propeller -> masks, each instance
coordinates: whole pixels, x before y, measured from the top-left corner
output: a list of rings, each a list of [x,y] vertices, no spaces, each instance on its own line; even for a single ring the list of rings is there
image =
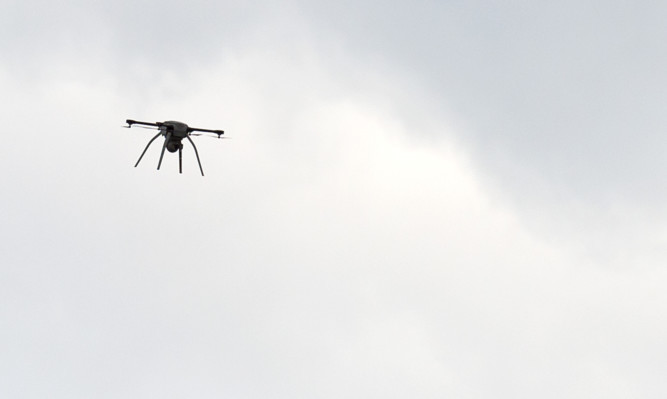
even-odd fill
[[[122,126],[120,127],[127,128],[133,128],[131,127],[147,129],[152,130],[159,130],[159,127],[153,127],[137,125],[133,126],[131,125],[127,125],[129,126]]]
[[[191,133],[188,135],[193,136],[201,136],[216,139],[231,139],[231,137],[223,137],[221,136],[215,137],[205,133]]]

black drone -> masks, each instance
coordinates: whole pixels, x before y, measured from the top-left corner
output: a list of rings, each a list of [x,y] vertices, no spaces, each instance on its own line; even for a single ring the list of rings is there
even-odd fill
[[[152,123],[132,120],[129,119],[125,121],[128,125],[127,128],[131,128],[133,124],[148,126],[159,130],[159,133],[150,140],[135,165],[136,168],[149,147],[155,139],[162,135],[165,138],[157,168],[159,171],[163,158],[165,149],[172,153],[179,151],[179,172],[182,173],[182,152],[183,146],[182,141],[185,137],[193,146],[202,176],[204,175],[197,149],[190,136],[202,135],[191,132],[216,133],[219,139],[225,132],[221,130],[216,130],[193,128],[184,123],[176,121],[169,121]]]

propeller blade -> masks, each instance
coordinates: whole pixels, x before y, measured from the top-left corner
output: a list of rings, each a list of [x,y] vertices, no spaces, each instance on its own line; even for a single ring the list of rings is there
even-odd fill
[[[191,132],[190,136],[201,136],[214,139],[231,139],[231,137],[225,137],[219,136],[221,137],[215,137],[210,135],[199,133],[200,134],[192,133]]]

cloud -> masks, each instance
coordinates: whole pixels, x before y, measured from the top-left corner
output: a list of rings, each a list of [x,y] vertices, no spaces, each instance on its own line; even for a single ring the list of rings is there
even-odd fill
[[[526,192],[504,184],[507,171],[499,167],[495,181],[473,135],[481,131],[461,106],[461,92],[450,92],[451,108],[442,106],[436,84],[432,93],[417,83],[419,73],[406,74],[404,65],[380,51],[361,58],[355,47],[327,31],[299,4],[278,10],[258,4],[252,8],[232,7],[240,15],[266,23],[238,27],[254,33],[241,37],[231,30],[223,50],[207,39],[209,26],[184,37],[171,32],[163,43],[156,27],[133,27],[142,34],[122,36],[118,17],[136,6],[118,5],[103,29],[110,44],[99,58],[75,50],[70,58],[56,50],[48,65],[21,76],[9,62],[0,68],[8,130],[14,133],[0,162],[4,173],[1,204],[7,216],[0,233],[4,265],[0,270],[0,334],[4,396],[42,397],[137,396],[342,397],[514,397],[521,396],[586,397],[602,393],[609,397],[650,396],[665,389],[657,373],[666,323],[660,316],[663,301],[662,238],[652,221],[626,214],[624,205],[615,210],[618,234],[598,237],[610,225],[606,215],[585,217],[591,204],[577,196],[556,196],[559,205],[520,207],[506,197]],[[152,132],[119,128],[125,118],[182,120],[197,126],[225,129],[231,141],[196,140],[207,177],[200,178],[191,149],[185,147],[183,176],[178,174],[175,157],[167,157],[160,173],[155,170],[159,150],[153,146],[137,169],[132,167]],[[524,166],[533,190],[562,193],[540,162],[514,156],[512,137],[496,148],[498,158]],[[139,63],[122,64],[114,46],[131,52],[172,44],[178,51],[193,47],[193,64],[165,63],[170,57],[157,51]],[[162,20],[177,21],[181,9],[185,19],[220,20],[227,12],[195,3],[188,10],[169,3],[159,10]],[[374,8],[325,10],[335,23],[336,12],[349,12],[352,33]],[[384,32],[402,8],[378,15],[369,32]],[[650,231],[651,243],[628,245],[626,226],[635,226],[640,238]],[[409,14],[408,34],[429,28],[416,18],[435,14]],[[500,100],[479,100],[487,117]],[[535,224],[562,229],[551,236],[535,228]],[[596,243],[593,253],[571,244],[581,238],[584,245]],[[582,235],[568,239],[573,223],[581,225]],[[621,257],[623,267],[605,260]],[[560,221],[563,214],[585,216]],[[93,15],[107,6],[86,10]],[[135,37],[135,51],[126,43]]]
[[[446,108],[448,119],[457,121],[456,139],[467,148],[487,186],[508,203],[537,234],[575,246],[581,243],[582,251],[606,264],[611,248],[630,246],[635,254],[651,251],[640,242],[655,242],[663,221],[662,159],[664,114],[658,106],[665,81],[659,72],[665,61],[660,40],[664,25],[659,22],[666,10],[660,6],[568,2],[555,5],[521,3],[499,4],[472,2],[464,4],[439,4],[424,1],[408,6],[396,3],[381,6],[375,2],[304,6],[329,34],[338,37],[353,56],[375,65],[386,63],[422,92],[433,113]],[[411,133],[441,135],[441,131],[417,129]]]

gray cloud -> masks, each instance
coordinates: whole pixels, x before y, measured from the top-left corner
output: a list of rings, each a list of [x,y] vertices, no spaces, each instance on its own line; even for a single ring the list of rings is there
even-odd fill
[[[362,57],[383,59],[409,73],[433,92],[434,97],[457,112],[469,127],[466,139],[474,143],[482,159],[492,167],[499,166],[498,154],[509,154],[513,162],[535,169],[549,180],[562,185],[580,195],[627,197],[636,201],[658,200],[662,197],[655,184],[659,179],[660,154],[665,145],[658,130],[665,124],[659,105],[664,80],[660,71],[666,59],[661,40],[665,33],[661,18],[667,10],[655,4],[605,3],[497,3],[438,4],[429,2],[381,7],[371,1],[353,5],[342,3],[310,9],[317,15],[328,13],[329,28],[347,40],[348,45]]]
[[[666,390],[658,371],[664,352],[663,233],[641,205],[653,201],[649,195],[621,194],[624,181],[603,178],[596,172],[575,179],[555,166],[577,159],[570,148],[554,140],[546,129],[527,141],[530,124],[559,116],[537,101],[540,85],[550,91],[588,81],[544,77],[549,51],[520,34],[527,25],[546,28],[538,42],[556,46],[555,33],[530,17],[587,19],[564,14],[565,9],[464,6],[341,5],[221,7],[199,4],[81,5],[69,3],[56,10],[23,8],[5,19],[41,21],[44,27],[2,44],[17,55],[0,67],[7,132],[13,133],[0,160],[3,173],[0,286],[0,367],[5,379],[0,392],[7,397],[142,397],[146,396],[249,397],[551,397],[658,397]],[[199,178],[191,149],[186,148],[184,176],[177,175],[175,158],[167,158],[162,171],[156,173],[157,149],[153,147],[138,169],[131,168],[151,133],[117,128],[127,116],[139,119],[176,118],[201,126],[226,129],[232,141],[197,140],[207,177]],[[138,17],[152,12],[163,21],[190,21],[189,35],[159,34],[156,25],[138,23]],[[517,77],[518,54],[537,65],[519,87],[502,76]],[[48,64],[36,62],[40,43],[51,37],[72,38],[49,47]],[[553,60],[577,72],[574,49]],[[168,62],[167,48],[190,53],[188,61]],[[458,59],[427,50],[451,46],[461,53]],[[80,30],[72,25],[82,13],[95,22]],[[565,104],[572,95],[566,90],[546,102]],[[601,197],[606,205],[591,216],[591,203]],[[518,176],[531,183],[530,189],[507,182]],[[196,22],[226,20],[231,23],[214,26]],[[622,146],[625,135],[617,129],[615,145]],[[552,192],[559,204],[540,202]],[[590,98],[594,90],[584,84],[582,97]],[[602,165],[611,162],[607,153],[596,158]],[[567,156],[549,158],[555,148]],[[582,104],[572,110],[583,119]],[[506,198],[523,198],[518,207]],[[596,177],[600,187],[585,185]]]
[[[629,247],[632,253],[650,252],[662,225],[664,198],[662,164],[664,115],[659,105],[665,82],[660,71],[666,60],[662,46],[664,7],[655,4],[605,3],[484,3],[446,4],[427,2],[381,6],[373,1],[356,4],[319,5],[308,7],[310,14],[324,21],[329,33],[343,40],[351,53],[372,65],[390,65],[430,99],[424,102],[435,118],[456,121],[461,128],[452,132],[471,152],[480,173],[487,176],[487,184],[523,216],[524,221],[543,236],[567,242],[603,259],[610,248]],[[446,129],[435,132],[415,128],[412,135],[435,133],[442,137]]]

